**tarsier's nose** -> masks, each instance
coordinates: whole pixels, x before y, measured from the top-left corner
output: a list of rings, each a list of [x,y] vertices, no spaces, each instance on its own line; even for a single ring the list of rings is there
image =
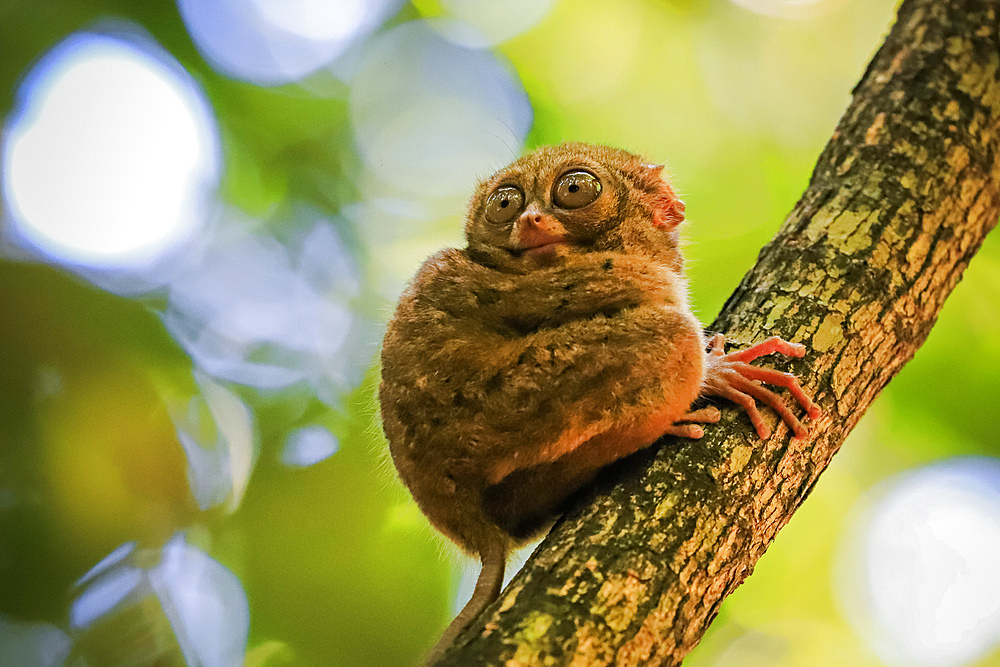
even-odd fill
[[[520,234],[532,236],[540,234],[547,236],[560,236],[565,235],[565,230],[562,224],[553,216],[542,212],[537,204],[531,203],[522,213],[517,220],[515,227]]]
[[[518,219],[518,225],[522,227],[538,227],[542,225],[544,217],[537,204],[531,203],[525,210]]]

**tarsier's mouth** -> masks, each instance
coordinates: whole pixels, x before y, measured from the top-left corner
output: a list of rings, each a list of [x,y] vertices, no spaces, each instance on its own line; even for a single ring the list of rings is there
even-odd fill
[[[558,255],[560,250],[573,244],[567,240],[561,239],[562,240],[551,241],[526,247],[512,248],[507,248],[507,251],[515,258],[529,259],[548,260],[554,259]]]
[[[564,239],[559,239],[561,240],[552,241],[522,249],[522,256],[532,256],[556,251],[560,247],[568,246],[569,242]]]
[[[536,231],[522,236],[518,247],[510,250],[512,254],[519,257],[523,256],[528,257],[545,255],[553,253],[562,247],[568,246],[571,242],[564,235],[556,234],[550,234]]]

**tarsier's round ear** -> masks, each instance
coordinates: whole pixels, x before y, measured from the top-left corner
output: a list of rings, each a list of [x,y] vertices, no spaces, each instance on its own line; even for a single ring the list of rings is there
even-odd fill
[[[668,229],[676,228],[684,219],[685,203],[677,197],[669,183],[663,178],[662,174],[665,164],[646,164],[641,167],[639,176],[640,186],[650,197],[649,202],[653,211],[653,225],[659,228]]]

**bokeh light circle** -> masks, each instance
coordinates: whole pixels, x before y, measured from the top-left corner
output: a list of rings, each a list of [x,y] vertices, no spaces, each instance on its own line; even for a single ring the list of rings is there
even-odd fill
[[[197,47],[214,67],[229,76],[261,85],[280,85],[300,80],[333,61],[353,43],[376,28],[403,5],[402,0],[178,0],[178,6],[184,21]]]
[[[138,549],[134,543],[123,544],[83,576],[77,584],[78,594],[69,608],[69,625],[86,664],[187,664],[208,667],[229,667],[243,664],[249,628],[248,600],[239,579],[227,568],[197,547],[188,543],[183,533],[177,533],[160,549]]]
[[[843,0],[730,0],[735,4],[749,10],[763,15],[789,19],[798,19],[812,17],[831,10],[837,6],[843,4]]]
[[[66,633],[54,626],[47,623],[18,621],[0,614],[0,665],[30,665],[34,667],[61,667],[67,664],[72,646],[70,638]]]
[[[188,479],[193,497],[202,511],[223,505],[227,511],[234,511],[239,505],[247,487],[257,454],[257,445],[253,413],[239,397],[201,372],[195,371],[195,379],[200,391],[195,395],[170,401],[167,407],[188,462]]]
[[[473,48],[480,48],[495,45],[515,37],[531,28],[543,20],[551,12],[555,0],[508,0],[504,2],[497,2],[493,0],[441,0],[446,16],[430,24],[447,39],[460,45]]]
[[[351,84],[350,115],[358,149],[368,169],[384,181],[400,189],[428,198],[467,193],[473,180],[499,168],[518,155],[531,124],[532,110],[519,80],[488,51],[468,49],[446,41],[423,21],[407,23],[379,37],[369,47]]]
[[[213,377],[269,391],[283,389],[300,382],[307,383],[322,400],[330,400],[356,380],[357,373],[349,369],[356,365],[367,365],[369,357],[356,358],[349,350],[357,343],[350,334],[362,319],[348,306],[359,290],[358,267],[330,222],[306,213],[287,225],[301,224],[305,227],[285,244],[270,235],[252,233],[253,220],[234,210],[221,217],[205,240],[201,256],[195,257],[169,282],[169,295],[162,322],[190,355],[198,368]]]
[[[976,660],[1000,646],[1000,459],[967,456],[897,476],[870,496],[844,543],[838,589],[854,628],[887,665],[957,666]]]
[[[18,108],[6,127],[2,154],[3,196],[15,240],[60,262],[101,269],[145,267],[185,243],[203,221],[219,177],[219,146],[211,110],[189,76],[165,53],[151,45],[101,34],[81,33],[69,37],[46,54],[25,79],[18,92]]]
[[[287,435],[281,457],[282,463],[290,467],[308,467],[325,460],[338,451],[339,447],[339,440],[326,428],[319,425],[311,425],[296,429]]]

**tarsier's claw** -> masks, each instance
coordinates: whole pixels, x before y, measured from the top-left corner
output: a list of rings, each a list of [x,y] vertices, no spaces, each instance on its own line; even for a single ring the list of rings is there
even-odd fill
[[[734,402],[741,406],[746,412],[761,439],[768,439],[771,433],[755,403],[759,401],[775,410],[793,432],[795,437],[806,437],[809,431],[791,411],[782,397],[761,384],[764,382],[786,388],[804,409],[810,418],[817,418],[822,412],[804,392],[794,375],[767,368],[752,366],[748,362],[767,354],[777,353],[797,357],[805,356],[806,346],[785,341],[776,335],[746,349],[724,354],[725,337],[721,334],[716,334],[709,343],[704,384],[701,395],[716,395]]]

